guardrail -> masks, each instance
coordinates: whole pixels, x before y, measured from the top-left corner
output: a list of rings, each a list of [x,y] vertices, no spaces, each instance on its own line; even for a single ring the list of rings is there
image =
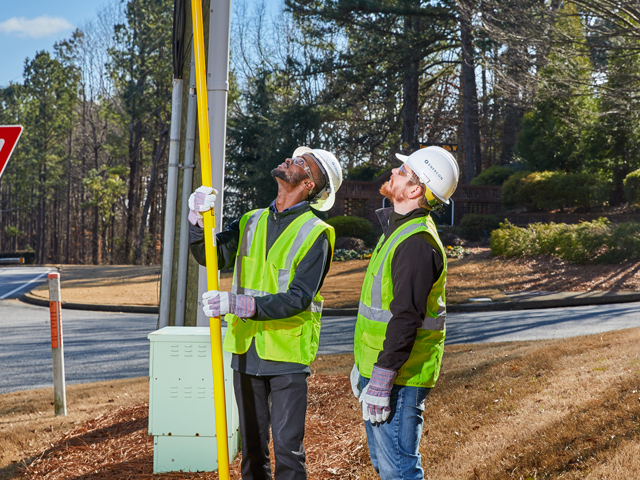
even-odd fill
[[[25,262],[24,257],[11,257],[7,258],[0,258],[0,264],[24,264]]]

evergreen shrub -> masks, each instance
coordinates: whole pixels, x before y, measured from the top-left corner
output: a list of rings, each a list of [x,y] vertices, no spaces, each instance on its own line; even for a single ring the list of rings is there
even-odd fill
[[[493,256],[504,256],[508,258],[525,256],[554,255],[567,262],[580,264],[587,263],[618,263],[625,260],[640,259],[640,223],[622,223],[617,225],[610,223],[605,217],[593,221],[576,224],[532,224],[525,228],[512,225],[507,221],[491,234],[491,252]]]
[[[531,173],[524,171],[522,172],[518,172],[510,176],[504,183],[502,187],[502,200],[503,204],[506,209],[512,209],[520,207],[524,207],[529,208],[531,205],[531,199],[533,195],[533,189],[530,190],[532,183],[526,180]]]
[[[492,215],[468,214],[461,219],[457,232],[465,239],[473,241],[477,241],[489,238],[492,231],[500,227],[500,223],[497,217]]]
[[[478,185],[501,186],[509,177],[515,173],[515,168],[513,167],[501,165],[494,165],[484,170],[477,176],[472,179],[470,183],[472,185]]]
[[[608,250],[603,256],[603,262],[608,263],[618,263],[630,259],[640,259],[640,224],[633,222],[619,224],[611,234],[608,244]]]
[[[623,186],[625,197],[629,205],[640,205],[640,168],[628,174],[623,181]]]
[[[354,237],[363,240],[367,246],[372,246],[376,240],[372,224],[367,220],[359,217],[347,216],[335,216],[325,221],[335,229],[336,238],[343,237]]]
[[[577,208],[587,209],[593,206],[604,206],[609,196],[610,185],[597,174],[583,172],[575,173],[554,172],[554,175],[550,179],[556,200],[560,208],[579,207]]]
[[[505,223],[500,223],[500,228],[493,231],[490,238],[490,248],[492,256],[502,256],[509,258],[524,256],[533,256],[538,255],[539,250],[537,246],[535,231],[531,227],[535,226],[533,224],[528,228],[524,228],[518,227],[505,220]]]
[[[367,247],[366,246],[363,240],[359,238],[351,237],[337,237],[335,241],[335,249],[350,250],[358,251],[363,250]]]
[[[538,255],[555,255],[557,252],[557,240],[559,236],[563,235],[568,226],[565,224],[547,223],[537,223],[530,226],[530,228],[534,235],[534,241],[536,253]]]
[[[514,174],[505,181],[502,190],[502,196],[503,204],[506,209],[523,208],[532,211],[548,211],[567,208],[577,208],[586,209],[597,206],[604,206],[609,196],[610,185],[598,175],[589,173],[544,172],[521,172]]]
[[[606,218],[600,218],[590,222],[581,222],[578,224],[568,225],[564,228],[560,229],[555,240],[557,256],[568,262],[578,264],[593,263],[606,252],[607,248],[608,240],[612,227]]]

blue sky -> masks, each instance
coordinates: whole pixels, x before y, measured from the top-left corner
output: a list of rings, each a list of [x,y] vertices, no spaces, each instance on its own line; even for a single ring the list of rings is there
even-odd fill
[[[53,53],[53,44],[59,41],[68,39],[74,30],[97,18],[98,13],[102,11],[116,0],[0,0],[0,58],[2,62],[0,70],[0,87],[7,86],[11,81],[22,82],[25,58],[33,59],[38,51],[45,50]],[[274,6],[281,7],[283,0],[232,0],[232,11],[238,4],[257,5],[264,1],[271,13],[275,12]]]
[[[108,4],[109,0],[2,0],[2,8],[0,8],[0,46],[2,65],[0,72],[0,87],[8,85],[10,81],[21,82],[25,58],[33,59],[37,51],[44,50],[53,52],[53,46],[55,42],[69,38],[71,33],[77,28],[97,17],[98,12]]]

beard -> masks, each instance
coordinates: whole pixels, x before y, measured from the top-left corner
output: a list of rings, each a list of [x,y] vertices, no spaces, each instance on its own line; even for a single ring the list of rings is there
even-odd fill
[[[393,203],[400,202],[406,198],[406,196],[403,190],[396,186],[392,187],[390,184],[390,181],[386,181],[381,187],[379,191],[382,195],[388,199]]]
[[[275,167],[271,172],[271,174],[274,179],[279,178],[289,184],[294,186],[298,184],[304,180],[309,177],[305,174],[297,172],[292,172],[286,169],[282,169],[279,167]]]

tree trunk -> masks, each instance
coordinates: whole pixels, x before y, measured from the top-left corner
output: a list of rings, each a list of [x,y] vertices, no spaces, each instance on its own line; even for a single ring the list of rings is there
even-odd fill
[[[138,214],[138,206],[139,202],[138,191],[138,184],[141,159],[141,152],[140,152],[142,136],[141,127],[138,121],[132,120],[129,147],[129,182],[127,198],[128,202],[126,227],[124,248],[125,262],[130,263],[132,260],[131,256],[133,243],[133,234],[135,227]]]
[[[402,117],[403,121],[401,138],[403,151],[408,149],[409,153],[419,149],[418,126],[419,98],[419,66],[420,60],[414,53],[413,48],[411,55],[408,59],[405,68],[405,73],[403,77],[403,98]],[[405,37],[410,41],[418,36],[420,31],[420,19],[417,17],[407,16],[404,21]]]
[[[477,90],[475,76],[474,50],[472,40],[471,23],[472,11],[470,5],[458,3],[461,38],[462,56],[461,73],[463,112],[463,134],[465,177],[467,185],[481,171],[481,157],[479,137],[478,110]]]
[[[506,164],[512,161],[513,157],[513,153],[516,145],[522,115],[521,108],[513,104],[507,99],[507,103],[505,106],[505,114],[500,163],[502,165]]]
[[[154,198],[158,173],[158,165],[159,159],[163,157],[168,141],[168,129],[165,129],[160,135],[160,139],[153,159],[151,173],[147,191],[147,195],[143,209],[135,249],[135,262],[142,260],[143,249],[147,220],[151,204]]]
[[[100,217],[99,208],[96,204],[92,209],[93,215],[92,235],[91,242],[91,256],[93,265],[100,265],[99,245],[100,223]]]
[[[36,214],[37,221],[36,228],[36,247],[35,245],[37,261],[35,261],[39,264],[45,263],[45,253],[46,249],[45,244],[45,226],[46,190],[43,189],[40,200],[38,202],[38,210]],[[40,173],[39,177],[40,181],[40,185],[44,185],[46,176],[46,166],[40,164]]]
[[[52,209],[53,218],[51,228],[47,229],[49,234],[48,236],[51,240],[50,250],[52,255],[53,263],[60,263],[60,250],[59,252],[60,241],[59,243],[61,228],[61,221],[60,208],[58,200],[56,197],[54,197]]]
[[[101,256],[101,263],[104,264],[108,263],[107,238],[107,227],[108,226],[104,225],[100,232],[101,247],[101,251],[104,252]]]
[[[145,264],[156,264],[161,263],[158,258],[158,254],[157,254],[159,245],[158,232],[158,207],[157,209],[159,195],[158,194],[159,186],[157,186],[150,206],[149,221],[149,229],[148,233],[150,241],[145,260]],[[158,174],[159,181],[162,177]],[[160,183],[158,180],[156,183]]]

